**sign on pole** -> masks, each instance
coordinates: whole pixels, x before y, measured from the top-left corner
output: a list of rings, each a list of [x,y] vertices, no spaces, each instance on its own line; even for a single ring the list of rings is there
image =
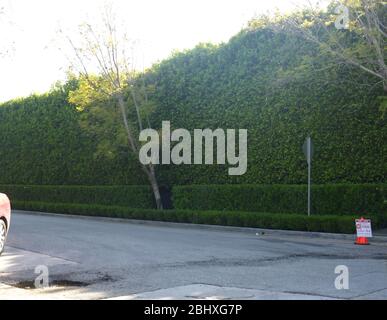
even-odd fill
[[[308,216],[310,216],[311,212],[311,166],[313,154],[313,146],[311,137],[308,137],[305,142],[303,146],[303,150],[307,160],[308,166]]]
[[[371,220],[369,219],[356,219],[355,221],[356,225],[357,237],[362,237],[371,238],[372,236]]]

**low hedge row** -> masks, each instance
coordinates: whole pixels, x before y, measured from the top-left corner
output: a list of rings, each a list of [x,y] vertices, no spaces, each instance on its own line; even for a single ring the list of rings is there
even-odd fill
[[[0,192],[6,193],[10,198],[12,202],[19,201],[28,201],[70,203],[99,204],[104,205],[110,205],[127,206],[137,208],[154,208],[154,202],[152,193],[150,187],[146,186],[57,186],[35,185],[31,186],[17,185],[0,185]]]
[[[19,201],[13,201],[13,208],[23,210],[39,211],[78,215],[98,216],[159,221],[230,226],[291,230],[342,233],[346,233],[351,234],[355,232],[354,217],[348,216],[308,216],[296,214],[273,214],[269,213],[210,211],[180,210],[168,210],[138,209],[116,206],[93,205],[70,203],[23,202]],[[373,217],[373,227],[377,229],[385,225],[385,221],[380,217]]]
[[[307,194],[307,187],[303,185],[192,185],[190,186],[176,186],[172,188],[173,207],[178,210],[198,210],[203,211],[214,210],[279,213],[306,214]],[[133,208],[155,209],[152,192],[148,186],[46,186],[0,185],[0,191],[8,194],[12,201],[32,201],[52,203],[75,203],[122,206]],[[312,215],[349,215],[386,214],[387,185],[379,184],[363,184],[359,185],[347,184],[334,184],[330,185],[316,185],[312,187]]]
[[[183,209],[212,210],[253,211],[273,213],[297,213],[302,214],[307,212],[307,185],[191,185],[189,186],[176,186],[172,189],[174,209]],[[312,213],[322,215],[360,215],[372,213],[386,213],[386,201],[387,185],[379,184],[332,184],[330,185],[318,185],[312,186]]]

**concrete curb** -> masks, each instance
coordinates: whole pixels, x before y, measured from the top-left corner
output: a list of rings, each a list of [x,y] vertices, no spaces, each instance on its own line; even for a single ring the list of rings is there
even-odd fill
[[[298,231],[286,230],[266,229],[258,228],[240,227],[216,225],[195,224],[146,220],[141,220],[93,216],[52,213],[34,211],[12,210],[12,214],[22,214],[46,216],[93,220],[98,221],[119,222],[142,225],[157,226],[177,228],[187,228],[208,230],[252,233],[259,235],[284,236],[303,237],[328,239],[349,240],[354,241],[356,237],[355,234],[344,234],[328,233],[316,232]],[[383,243],[387,243],[387,236],[373,235],[371,242]]]

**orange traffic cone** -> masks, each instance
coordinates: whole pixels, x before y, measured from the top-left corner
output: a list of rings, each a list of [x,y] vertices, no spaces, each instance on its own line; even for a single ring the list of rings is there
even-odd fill
[[[357,240],[356,238],[355,244],[360,245],[368,245],[371,243],[369,243],[367,238],[365,237],[357,237]]]

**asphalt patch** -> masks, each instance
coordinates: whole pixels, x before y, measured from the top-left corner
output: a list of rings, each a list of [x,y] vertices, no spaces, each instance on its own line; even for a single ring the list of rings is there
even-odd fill
[[[64,280],[54,280],[50,282],[50,286],[69,287],[85,287],[91,284],[88,283],[79,281],[75,281],[63,279]],[[31,280],[27,280],[29,281],[21,281],[17,283],[12,285],[13,286],[22,289],[27,289],[29,290],[36,289],[35,284],[35,282]]]

